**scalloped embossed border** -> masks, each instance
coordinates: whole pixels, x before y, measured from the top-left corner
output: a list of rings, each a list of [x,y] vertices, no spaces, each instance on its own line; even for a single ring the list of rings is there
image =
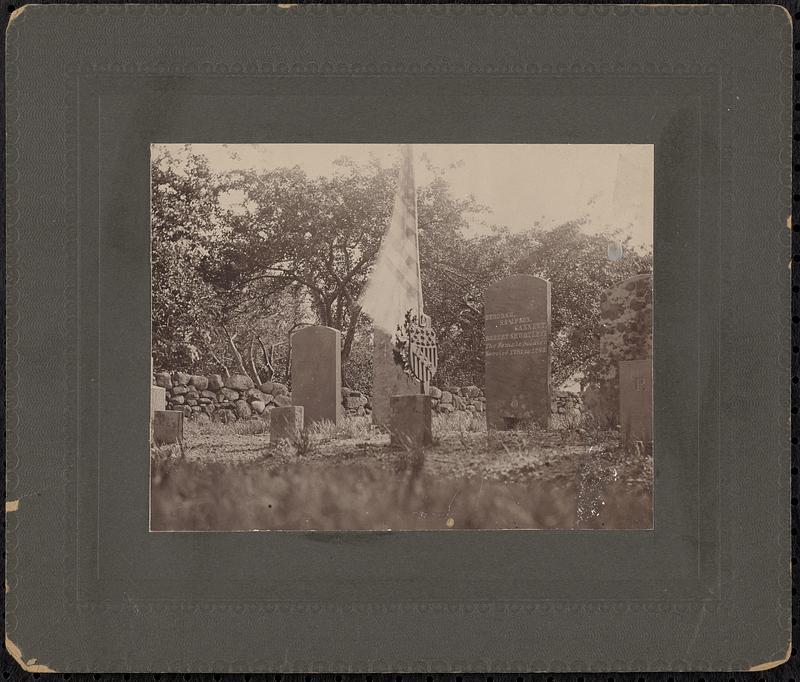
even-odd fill
[[[65,225],[76,229],[63,231],[57,236],[69,267],[75,267],[77,250],[76,165],[77,81],[81,74],[260,76],[311,76],[352,77],[469,75],[479,77],[528,76],[717,77],[723,106],[735,106],[735,91],[727,80],[734,68],[724,63],[551,63],[489,63],[467,62],[294,63],[190,62],[178,65],[137,61],[107,62],[75,61],[64,64],[62,137],[63,196],[59,196]],[[288,10],[269,5],[50,5],[47,10],[75,14],[122,14],[158,16],[171,15],[181,16],[301,13],[306,16],[341,16],[371,14],[494,15],[575,16],[584,17],[639,14],[719,16],[746,14],[764,17],[749,5],[671,6],[542,5],[538,6],[453,5],[375,6],[294,5]],[[649,601],[643,602],[620,601],[577,604],[573,602],[454,603],[450,602],[332,604],[285,602],[249,604],[217,602],[198,604],[141,603],[144,611],[264,613],[321,613],[331,610],[355,614],[440,613],[489,615],[499,610],[507,614],[560,612],[569,613],[677,613],[696,616],[696,602]],[[7,368],[17,368],[19,359],[19,311],[21,272],[17,245],[21,239],[18,187],[21,181],[14,167],[20,133],[19,126],[9,124],[6,141],[7,175],[6,215],[7,219]],[[14,428],[20,407],[14,384],[7,385],[7,499],[16,497],[19,435]],[[18,92],[17,31],[29,17],[21,11],[7,32],[6,80],[13,86],[7,89],[6,110],[7,123],[14,124],[19,114],[12,93]],[[571,661],[561,668],[576,670],[633,670],[655,665],[659,669],[686,669],[688,661],[612,661]],[[61,304],[64,318],[58,321],[59,331],[69,338],[68,331],[77,329],[78,309],[77,286],[64,290]],[[775,205],[779,205],[791,188],[791,153],[789,149],[773,184]],[[6,514],[6,544],[11,563],[17,547],[17,523],[13,514]],[[75,483],[74,452],[63,452],[65,492],[68,498]],[[17,602],[12,581],[6,592],[6,626],[13,634]],[[71,386],[70,359],[74,358],[78,343],[64,344],[61,379]],[[777,105],[785,132],[791,130],[791,114],[788,93],[782,93]],[[77,604],[79,612],[126,611],[117,604]],[[782,308],[775,306],[774,326],[789,337],[790,323]],[[775,513],[772,528],[788,536],[789,516]],[[75,419],[68,402],[59,416],[59,428],[67,435],[66,425]],[[62,573],[66,581],[68,557],[75,557],[71,539],[65,538]],[[734,161],[734,150],[729,146],[720,149],[720,163],[729,168]],[[724,602],[706,602],[699,607],[705,612],[729,610]],[[722,140],[732,140],[735,133],[729,120],[722,118]],[[735,669],[737,662],[708,660],[708,668]],[[791,45],[781,53],[782,64],[792,66]],[[789,471],[780,476],[781,489],[788,488]],[[789,562],[789,549],[780,548],[781,561]],[[789,231],[776,231],[782,242],[789,241]],[[213,670],[234,670],[229,663],[222,662]],[[532,669],[560,667],[555,660]],[[723,201],[721,220],[731,213]],[[476,669],[486,669],[487,661],[477,661]],[[775,661],[784,657],[785,652],[776,650]],[[70,585],[64,584],[64,595],[70,594]],[[186,669],[177,660],[175,670]],[[286,669],[297,669],[287,660]],[[775,14],[784,11],[773,6]]]

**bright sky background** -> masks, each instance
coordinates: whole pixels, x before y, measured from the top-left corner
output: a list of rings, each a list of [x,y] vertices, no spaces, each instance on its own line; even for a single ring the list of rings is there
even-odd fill
[[[454,194],[462,196],[473,195],[477,201],[491,209],[491,215],[475,215],[469,227],[472,235],[488,231],[491,225],[507,226],[513,231],[525,230],[537,221],[548,227],[583,217],[589,218],[585,230],[594,232],[620,228],[631,235],[636,245],[653,248],[653,145],[589,145],[421,144],[414,146],[417,185],[430,181],[430,175],[421,159],[426,155],[434,166],[445,168]],[[347,144],[193,144],[193,151],[204,154],[212,166],[222,171],[248,168],[265,169],[298,165],[310,176],[330,176],[335,172],[334,160],[347,156],[364,163],[374,156],[385,166],[393,164],[398,154],[398,145]],[[164,145],[176,153],[182,145]]]

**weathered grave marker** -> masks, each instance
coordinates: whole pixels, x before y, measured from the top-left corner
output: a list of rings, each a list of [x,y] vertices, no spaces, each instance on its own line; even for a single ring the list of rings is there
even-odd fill
[[[618,366],[619,372],[619,409],[621,433],[623,441],[626,445],[630,445],[637,441],[641,441],[646,444],[652,442],[652,422],[653,418],[652,387],[652,360],[648,359],[620,361]]]
[[[304,419],[307,424],[328,420],[338,425],[342,418],[341,393],[341,336],[340,331],[329,327],[313,325],[302,328],[294,333],[291,338],[292,350],[292,400],[304,408]]]
[[[390,397],[397,395],[414,395],[421,394],[421,382],[408,375],[394,359],[394,346],[391,335],[376,327],[374,331],[373,360],[373,386],[371,399],[373,423],[389,428],[391,423]]]
[[[153,440],[156,445],[161,445],[179,443],[183,442],[183,429],[184,415],[183,411],[167,410],[156,410],[153,414]]]
[[[549,346],[550,324],[550,283],[543,279],[528,275],[512,275],[496,282],[487,288],[485,296],[485,389],[488,428],[500,430],[511,429],[526,422],[535,422],[546,429],[551,412],[550,391],[550,357]]]
[[[297,443],[304,428],[304,406],[285,406],[283,407],[276,407],[270,411],[270,442],[274,444],[281,440],[287,440],[292,443]]]
[[[587,388],[585,392],[585,403],[596,421],[603,427],[615,427],[620,424],[619,362],[629,360],[642,360],[652,358],[652,274],[642,274],[622,281],[601,293],[599,303],[602,328],[598,355],[589,371],[598,379],[598,384]]]
[[[396,395],[390,397],[390,431],[392,443],[413,450],[432,444],[432,398],[428,395],[416,394],[418,395]]]
[[[166,389],[162,387],[154,385],[151,385],[150,410],[150,418],[153,419],[153,415],[155,411],[162,411],[166,409]]]

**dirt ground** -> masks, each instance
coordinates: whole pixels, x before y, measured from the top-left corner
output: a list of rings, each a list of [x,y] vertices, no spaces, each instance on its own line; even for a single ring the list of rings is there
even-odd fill
[[[620,449],[616,433],[534,429],[489,433],[481,416],[441,417],[434,420],[434,445],[417,455],[390,445],[388,434],[370,425],[369,418],[348,418],[340,428],[329,424],[309,430],[298,445],[270,442],[267,423],[259,420],[229,424],[188,424],[183,447],[154,448],[151,454],[151,530],[244,530],[248,529],[347,530],[493,529],[504,528],[649,528],[652,524],[652,459],[649,453]]]

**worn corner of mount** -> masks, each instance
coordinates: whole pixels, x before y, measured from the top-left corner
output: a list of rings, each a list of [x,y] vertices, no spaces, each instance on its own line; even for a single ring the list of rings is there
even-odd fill
[[[8,633],[5,636],[5,643],[6,649],[23,670],[32,673],[54,673],[56,671],[45,665],[38,662],[36,658],[31,658],[26,661],[22,655],[21,649],[9,638]]]
[[[748,672],[754,672],[765,671],[779,666],[787,662],[791,655],[792,645],[791,638],[787,645],[787,648],[783,658],[766,662],[752,666],[748,669]]]

